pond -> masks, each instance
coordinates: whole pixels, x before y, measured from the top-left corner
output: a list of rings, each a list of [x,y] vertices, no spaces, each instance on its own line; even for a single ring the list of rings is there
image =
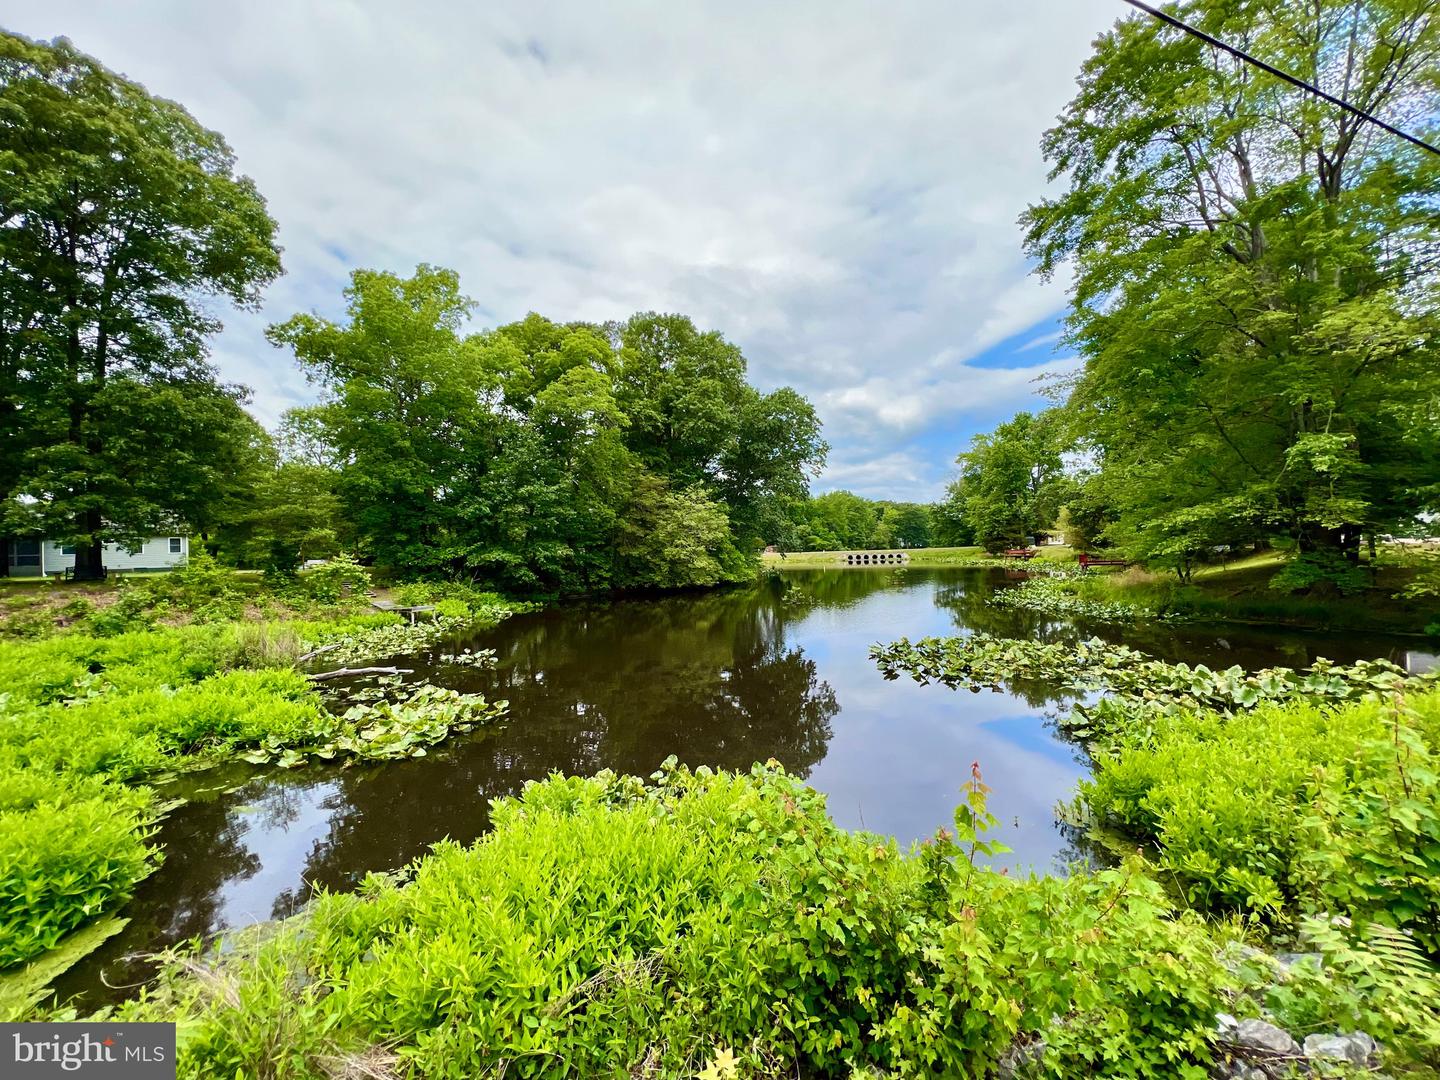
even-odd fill
[[[422,759],[357,767],[215,771],[190,782],[186,802],[160,828],[165,860],[123,912],[131,924],[56,985],[62,997],[83,993],[86,1006],[123,997],[146,975],[146,966],[123,957],[296,912],[317,888],[349,890],[368,872],[399,869],[444,837],[468,842],[487,831],[490,802],[554,771],[586,775],[604,769],[647,775],[672,753],[686,764],[741,770],[772,757],[827,795],[831,815],[843,826],[892,834],[906,844],[946,824],[973,762],[980,762],[1009,852],[1001,861],[1024,871],[1059,872],[1086,855],[1054,820],[1055,803],[1068,799],[1087,766],[1082,748],[1060,737],[1045,715],[1058,700],[885,681],[866,654],[874,642],[978,631],[1063,642],[1097,635],[1173,660],[1222,666],[1305,666],[1321,655],[1345,662],[1382,656],[1417,669],[1436,662],[1411,640],[1233,627],[1088,625],[989,606],[988,597],[1024,576],[1019,570],[881,568],[775,573],[758,587],[565,607],[516,617],[463,643],[498,652],[495,671],[430,667],[426,656],[405,662],[443,685],[511,700],[510,717],[499,730],[454,739]]]

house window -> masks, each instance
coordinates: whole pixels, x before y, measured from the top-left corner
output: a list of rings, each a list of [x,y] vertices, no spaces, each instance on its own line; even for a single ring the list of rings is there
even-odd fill
[[[62,545],[61,550],[62,555],[71,556],[76,555],[76,547],[73,545]]]
[[[178,537],[171,537],[169,540],[169,551],[173,554],[179,554],[182,550],[182,538]]]
[[[10,565],[14,567],[40,566],[40,554],[41,542],[37,540],[14,540],[12,544],[10,554]]]

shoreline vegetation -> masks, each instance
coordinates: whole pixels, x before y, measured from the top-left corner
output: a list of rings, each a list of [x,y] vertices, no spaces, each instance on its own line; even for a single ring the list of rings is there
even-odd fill
[[[1326,630],[1362,630],[1409,636],[1440,637],[1440,607],[1429,597],[1407,598],[1401,595],[1415,577],[1414,559],[1403,549],[1382,548],[1373,588],[1362,596],[1283,596],[1268,588],[1268,581],[1285,563],[1285,552],[1270,551],[1198,567],[1188,583],[1138,566],[1080,571],[1077,551],[1066,545],[1042,545],[1032,560],[997,557],[978,547],[899,549],[908,557],[904,565],[850,566],[843,562],[844,551],[765,553],[761,560],[766,570],[846,569],[887,571],[949,567],[1001,567],[1030,575],[1031,581],[997,595],[997,602],[1027,607],[1046,613],[1105,621],[1148,619],[1293,627]]]
[[[1434,0],[1319,0],[1307,5],[1175,0],[1167,13],[1396,124],[1383,133],[1195,38],[1136,13],[1095,39],[1072,99],[1040,142],[1052,188],[1020,213],[1028,264],[1071,285],[1065,325],[1013,326],[1012,357],[1057,340],[1043,408],[973,434],[941,503],[811,492],[830,455],[816,406],[775,374],[838,372],[819,401],[859,420],[830,475],[922,484],[933,433],[1010,399],[957,393],[942,367],[989,366],[952,350],[908,358],[935,406],[875,411],[890,384],[776,326],[813,324],[779,274],[780,319],[748,320],[767,365],[754,382],[741,347],[681,313],[644,311],[607,323],[543,317],[481,327],[497,296],[467,297],[457,271],[422,262],[410,274],[352,267],[338,302],[270,324],[265,339],[292,356],[314,393],[267,430],[209,357],[224,305],[255,311],[282,270],[278,223],[223,136],[72,46],[0,31],[0,203],[6,210],[0,289],[0,530],[8,572],[40,573],[52,544],[80,582],[0,585],[0,1019],[78,1020],[85,1004],[48,1000],[46,986],[124,924],[123,906],[166,855],[156,840],[176,775],[229,761],[266,769],[417,758],[448,738],[507,721],[508,703],[409,678],[408,655],[483,669],[496,659],[450,639],[538,602],[753,582],[759,548],[903,547],[910,567],[1006,567],[1015,580],[978,601],[1088,622],[1198,621],[1440,636],[1440,552],[1417,546],[1440,531],[1440,159],[1387,135],[1440,117],[1440,21]],[[1205,1080],[1440,1076],[1440,678],[1381,662],[1212,672],[1093,640],[1075,644],[970,636],[875,644],[879,671],[978,693],[1003,687],[1052,718],[1092,768],[1056,817],[1107,852],[1061,876],[1010,876],[987,862],[1003,850],[978,761],[949,823],[919,845],[835,826],[822,796],[771,761],[734,774],[668,761],[650,777],[553,775],[493,804],[492,831],[311,901],[293,918],[167,951],[157,979],[88,1019],[174,1021],[181,1077],[384,1080],[600,1076],[649,1080],[1156,1077]],[[192,556],[174,572],[104,584],[107,552],[189,535]],[[377,567],[397,605],[429,607],[433,623],[364,610]],[[764,556],[759,570],[839,567],[832,552]],[[925,342],[877,324],[844,348]],[[1080,551],[1122,554],[1128,565],[1095,573],[1075,566]],[[719,264],[689,283],[748,292]],[[637,284],[640,299],[693,293]],[[1031,561],[996,556],[1040,541]]]
[[[102,604],[97,589],[58,588],[70,601],[5,608],[0,645],[0,851],[0,1012],[18,1012],[44,987],[16,967],[38,959],[48,979],[59,973],[45,956],[58,948],[77,961],[72,934],[96,946],[102,941],[89,928],[119,908],[165,855],[152,841],[157,823],[174,805],[164,792],[172,776],[234,761],[290,767],[309,761],[386,760],[424,755],[428,746],[501,720],[508,704],[407,679],[391,665],[355,678],[351,666],[436,647],[455,632],[493,625],[524,605],[462,587],[405,586],[397,592],[436,596],[434,621],[410,625],[402,616],[364,609],[368,573],[344,559],[272,592],[199,556],[176,572],[114,586]],[[487,657],[469,653],[456,662],[485,663]],[[336,683],[335,666],[352,676]]]
[[[298,916],[165,953],[157,981],[95,1018],[178,1021],[182,1075],[197,1078],[265,1068],[278,1077],[521,1074],[598,1073],[623,1060],[659,1075],[763,1076],[802,1069],[883,1078],[924,1070],[1015,1075],[1216,1075],[1240,1062],[1277,1069],[1302,1059],[1315,1075],[1343,1075],[1304,1056],[1300,1044],[1358,1046],[1362,1064],[1420,1077],[1440,1061],[1440,786],[1437,676],[1411,676],[1383,662],[1300,671],[1208,672],[1095,641],[1080,668],[1066,647],[982,636],[876,649],[881,670],[970,687],[1053,683],[1056,670],[1082,677],[1063,725],[1087,747],[1095,773],[1056,814],[1123,854],[1115,868],[1075,867],[1067,878],[1011,878],[984,865],[1000,848],[977,769],[950,826],[906,852],[886,838],[836,828],[817,793],[770,764],[743,776],[668,765],[653,777],[554,777],[496,805],[493,831],[469,847],[445,843],[407,868],[368,878],[353,894],[321,894]],[[228,758],[275,766],[422,752],[427,743],[497,720],[505,703],[471,702],[433,687],[372,684],[328,708],[299,657],[350,664],[438,646],[450,626],[493,624],[514,608],[497,596],[439,584],[397,586],[390,595],[446,611],[434,626],[358,609],[367,584],[352,565],[276,597],[200,557],[192,567],[115,590],[128,596],[0,650],[8,696],[0,704],[10,895],[0,898],[8,953],[0,982],[0,1011],[11,1017],[79,1019],[73,1005],[45,1001],[45,984],[124,924],[116,914],[132,887],[164,857],[152,843],[167,774]],[[1256,1030],[1294,1041],[1279,1051],[1245,1041]],[[284,619],[251,620],[264,602]]]
[[[1334,710],[1293,699],[1229,717],[1190,710],[1148,715],[1150,732],[1116,731],[1070,811],[1131,837],[1131,853],[1115,868],[1015,879],[978,861],[999,848],[977,767],[949,828],[905,853],[890,839],[836,828],[815,792],[771,764],[740,775],[666,765],[652,777],[553,777],[495,805],[494,831],[469,847],[446,844],[398,875],[371,875],[354,894],[320,896],[303,915],[258,933],[241,933],[225,952],[169,954],[161,981],[109,1015],[122,1020],[178,1019],[184,1033],[183,1076],[229,1075],[267,1062],[278,1076],[352,1075],[470,1077],[513,1068],[523,1075],[604,1075],[642,1067],[657,1076],[773,1076],[801,1072],[874,1078],[910,1075],[1219,1076],[1241,1067],[1339,1077],[1382,1066],[1398,1075],[1431,1076],[1440,1046],[1435,970],[1438,856],[1411,865],[1393,844],[1399,828],[1421,845],[1440,839],[1433,775],[1440,693],[1382,696],[1369,695]],[[1267,769],[1257,757],[1284,748],[1284,769]],[[1397,771],[1394,746],[1408,750]]]

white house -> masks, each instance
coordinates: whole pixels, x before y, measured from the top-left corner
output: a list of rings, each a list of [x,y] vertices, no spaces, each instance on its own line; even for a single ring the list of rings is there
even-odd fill
[[[189,557],[189,539],[185,536],[162,536],[146,539],[137,549],[110,543],[104,545],[103,564],[109,572],[171,569]],[[8,574],[13,577],[34,577],[61,574],[75,565],[74,547],[38,538],[9,538],[5,543]]]

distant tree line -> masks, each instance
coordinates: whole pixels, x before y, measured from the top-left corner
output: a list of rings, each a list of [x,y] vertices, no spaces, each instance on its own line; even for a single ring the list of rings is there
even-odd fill
[[[774,540],[783,550],[804,551],[862,550],[924,547],[968,542],[968,535],[957,535],[950,521],[937,513],[937,507],[928,504],[868,499],[842,489],[791,503],[788,518]]]
[[[0,536],[45,536],[75,547],[78,576],[98,574],[105,546],[186,528],[237,563],[282,572],[345,548],[404,575],[456,575],[518,592],[575,593],[615,588],[707,585],[744,577],[826,459],[819,422],[810,403],[788,387],[763,394],[748,383],[741,349],[679,315],[644,313],[614,324],[556,323],[537,315],[493,330],[467,332],[472,305],[452,271],[422,265],[411,277],[361,269],[352,275],[342,322],[302,313],[268,330],[272,344],[290,350],[322,395],[321,404],[290,413],[278,433],[268,433],[246,412],[246,389],[221,383],[206,351],[218,326],[211,299],[252,308],[281,267],[274,220],[221,136],[60,40],[47,44],[0,32],[0,441]]]

